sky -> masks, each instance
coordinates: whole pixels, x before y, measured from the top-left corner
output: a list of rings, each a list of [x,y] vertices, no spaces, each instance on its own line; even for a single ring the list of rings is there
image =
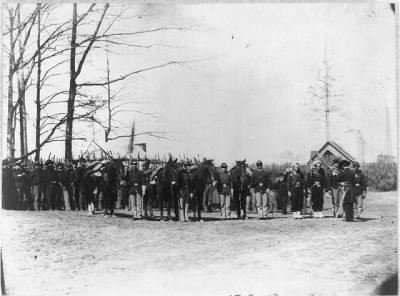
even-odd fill
[[[360,152],[355,131],[360,130],[365,141],[365,161],[374,161],[377,155],[387,151],[386,122],[386,107],[388,111],[391,130],[391,150],[396,152],[395,49],[394,15],[387,4],[333,4],[321,3],[274,4],[263,4],[130,5],[123,19],[115,24],[114,31],[128,31],[164,27],[185,28],[185,30],[169,30],[138,35],[131,41],[137,44],[158,44],[150,48],[113,47],[110,56],[110,70],[113,77],[170,61],[195,61],[179,65],[173,65],[141,73],[112,86],[112,92],[119,92],[118,100],[129,104],[123,106],[117,118],[120,128],[115,135],[128,134],[134,120],[137,132],[158,131],[170,139],[158,139],[147,136],[135,137],[135,143],[146,142],[149,155],[171,153],[177,156],[203,156],[228,163],[246,158],[250,163],[260,159],[266,162],[307,161],[311,150],[318,150],[326,141],[323,113],[311,111],[316,106],[309,92],[310,86],[317,87],[324,72],[324,56],[330,66],[332,81],[331,92],[338,95],[330,99],[338,105],[339,112],[331,115],[331,138],[359,159]],[[87,137],[87,142],[74,141],[75,156],[95,137],[96,142],[124,156],[128,148],[128,139],[124,138],[104,144],[104,134],[100,127],[87,122],[75,124],[76,135]],[[105,75],[105,51],[103,46],[91,52],[88,63],[79,79],[82,83]],[[64,153],[63,142],[55,142],[44,147],[42,156],[51,152],[62,157]],[[54,18],[71,9],[69,3],[54,13]],[[34,129],[30,123],[29,148],[34,146]],[[66,76],[58,81],[59,87],[67,87],[68,80]],[[94,94],[105,95],[104,89],[89,89]],[[99,111],[96,118],[104,119],[104,111]],[[34,110],[34,104],[27,102],[28,110]],[[86,8],[85,4],[79,4],[80,12]]]

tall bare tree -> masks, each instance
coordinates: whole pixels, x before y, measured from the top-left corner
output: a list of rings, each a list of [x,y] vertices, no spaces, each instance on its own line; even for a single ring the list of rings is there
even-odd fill
[[[323,61],[322,78],[321,74],[316,85],[314,86],[310,86],[308,91],[311,96],[311,109],[316,116],[318,120],[322,120],[324,124],[325,130],[326,141],[331,141],[332,113],[340,113],[341,111],[339,105],[341,101],[336,98],[344,95],[334,91],[334,84],[336,80],[331,73],[332,66],[329,62],[325,52]]]

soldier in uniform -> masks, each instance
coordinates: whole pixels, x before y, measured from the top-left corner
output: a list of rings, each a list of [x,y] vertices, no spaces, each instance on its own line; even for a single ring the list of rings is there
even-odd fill
[[[299,163],[295,163],[292,167],[292,169],[287,179],[287,185],[288,195],[291,199],[291,205],[293,214],[293,218],[298,219],[302,219],[301,212],[303,208],[304,189],[305,183],[304,176],[302,172],[300,171],[300,167]]]
[[[133,220],[136,218],[142,219],[143,215],[143,192],[144,194],[146,189],[145,182],[143,172],[139,170],[137,160],[131,161],[132,167],[129,173],[129,185],[130,187],[129,192],[129,196],[130,202],[132,209],[132,216]]]
[[[35,162],[34,167],[30,175],[34,203],[34,207],[35,211],[39,211],[43,206],[42,204],[44,201],[44,196],[43,175],[43,167],[42,163],[38,162]]]
[[[53,210],[56,208],[56,200],[58,192],[57,191],[58,186],[57,185],[57,173],[54,167],[54,162],[51,160],[47,160],[45,163],[45,168],[43,172],[43,181],[45,185],[46,189],[45,190],[45,195],[46,207],[51,208],[49,209]]]
[[[278,201],[278,194],[280,186],[279,185],[280,180],[281,176],[277,176],[279,177],[272,177],[270,180],[270,187],[269,185],[270,191],[268,195],[268,209],[266,213],[266,217],[270,212],[272,214],[272,218],[274,218],[275,210],[277,209]]]
[[[104,217],[113,217],[114,213],[115,202],[117,197],[117,172],[116,168],[113,163],[105,160],[101,163],[104,165],[102,172],[103,184],[103,189],[104,211]]]
[[[361,214],[363,211],[363,202],[366,196],[367,187],[367,183],[366,178],[364,174],[361,170],[360,168],[360,164],[358,162],[354,162],[353,165],[355,174],[355,178],[354,193],[356,204],[357,209],[356,212],[356,218],[359,219]]]
[[[75,196],[75,200],[76,206],[78,210],[86,210],[87,206],[85,194],[85,186],[83,180],[84,180],[86,161],[84,158],[80,158],[78,162],[76,168],[74,172],[74,180]]]
[[[287,213],[288,190],[287,187],[287,179],[289,174],[289,170],[279,174],[278,177],[278,194],[281,206],[282,214],[286,215]]]
[[[3,160],[2,167],[2,207],[5,209],[12,209],[12,210],[16,209],[17,194],[16,185],[13,172],[12,164],[7,160]]]
[[[222,219],[225,219],[230,218],[230,206],[231,198],[233,193],[232,182],[232,176],[229,174],[226,163],[222,163],[221,165],[222,171],[218,172],[217,175],[216,182],[217,180],[217,189],[220,197],[221,215]]]
[[[190,170],[189,171],[190,163],[188,162],[184,162],[183,164],[183,168],[178,171],[178,176],[179,198],[179,221],[182,222],[188,222],[189,220],[188,211],[189,207],[189,203],[191,194],[193,194],[193,187]]]
[[[338,175],[337,181],[339,182],[341,189],[343,193],[342,198],[343,208],[346,218],[345,220],[349,222],[354,220],[354,207],[355,201],[353,189],[355,184],[355,174],[350,168],[350,163],[348,160],[344,160],[339,164],[343,167],[343,171]]]
[[[129,205],[128,198],[128,193],[129,189],[128,185],[129,179],[128,181],[129,175],[129,166],[124,164],[122,173],[119,175],[120,181],[121,201],[121,209],[125,209],[127,206],[129,211],[131,210],[128,205]]]
[[[62,166],[59,166],[58,179],[60,183],[61,191],[65,206],[65,210],[70,210],[74,209],[73,194],[72,186],[71,184],[73,180],[72,181],[72,176],[68,166],[66,165],[64,169]]]
[[[267,195],[269,192],[269,176],[267,172],[263,168],[263,163],[260,161],[256,161],[256,169],[252,175],[252,187],[254,190],[256,197],[256,206],[259,218],[260,219],[265,218],[267,207]]]
[[[308,179],[308,189],[310,187],[312,204],[313,216],[319,218],[323,218],[323,206],[324,198],[323,196],[326,185],[325,178],[325,172],[321,165],[321,161],[316,161],[312,169]]]
[[[146,190],[143,198],[144,204],[143,203],[144,209],[144,215],[147,219],[147,217],[153,218],[154,217],[153,210],[153,202],[156,198],[156,191],[157,189],[155,180],[152,180],[151,175],[151,174],[153,170],[149,168],[150,163],[149,161],[145,161],[142,166],[145,182]]]
[[[336,214],[341,215],[342,208],[341,210],[340,208],[341,194],[340,194],[338,181],[337,180],[338,175],[340,174],[341,170],[339,166],[339,162],[338,160],[334,160],[333,165],[330,176],[329,177],[329,182],[330,188],[332,192],[332,204],[334,208],[333,214],[336,216]]]
[[[65,202],[64,197],[65,199],[64,192],[64,186],[62,182],[68,182],[67,177],[65,173],[64,167],[64,163],[58,162],[56,166],[57,176],[57,192],[55,201],[56,207],[59,210],[65,210],[66,208],[67,202]],[[68,201],[68,193],[66,189],[66,194],[65,194]]]

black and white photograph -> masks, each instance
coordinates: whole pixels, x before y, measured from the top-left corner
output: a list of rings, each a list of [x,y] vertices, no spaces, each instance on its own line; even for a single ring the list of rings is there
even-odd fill
[[[400,68],[400,4],[381,1],[340,2],[156,1],[117,1],[106,2],[32,1],[2,1],[1,6],[1,176],[1,295],[30,296],[141,295],[204,296],[285,296],[398,295],[398,180]]]

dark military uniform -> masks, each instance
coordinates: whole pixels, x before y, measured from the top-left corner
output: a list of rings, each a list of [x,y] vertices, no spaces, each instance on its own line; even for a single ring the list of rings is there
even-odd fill
[[[266,211],[266,215],[268,215],[270,213],[272,213],[272,217],[274,217],[275,210],[277,209],[278,199],[278,195],[280,187],[280,177],[274,177],[270,179],[270,181],[269,185],[270,191],[268,195],[268,202],[267,200],[268,210]]]
[[[2,179],[2,205],[3,209],[7,209],[14,210],[17,208],[17,194],[16,185],[12,168],[8,162],[4,160],[3,162]]]
[[[129,180],[128,184],[130,188],[129,191],[129,195],[130,205],[132,209],[132,211],[133,219],[138,218],[142,218],[143,214],[143,195],[142,186],[145,185],[145,178],[143,172],[141,171],[137,168],[133,168],[129,171],[129,175],[128,180]]]
[[[116,168],[113,163],[109,163],[105,165],[102,175],[104,181],[103,186],[104,213],[105,215],[110,214],[108,215],[113,216],[114,212],[115,203],[117,196],[117,172]]]
[[[37,163],[32,171],[30,175],[31,184],[32,188],[34,205],[34,209],[37,211],[41,209],[42,207],[42,203],[44,203],[44,191],[43,176],[43,171],[42,167],[40,163]]]
[[[131,210],[129,207],[128,194],[129,188],[128,184],[129,180],[128,181],[129,175],[128,171],[127,169],[126,171],[124,166],[122,173],[119,175],[120,183],[120,189],[121,199],[121,203],[120,205],[121,209],[125,209],[127,206],[129,211]]]
[[[329,176],[329,186],[332,192],[332,204],[334,208],[334,216],[336,216],[336,214],[340,214],[341,210],[340,208],[341,192],[339,189],[339,184],[337,180],[338,176],[341,172],[341,170],[337,167],[335,167],[332,171]]]
[[[222,171],[217,174],[217,188],[220,198],[221,214],[222,218],[226,219],[230,217],[230,207],[231,199],[232,181],[232,177],[230,173]],[[240,213],[239,216],[240,218]]]
[[[288,174],[282,174],[279,179],[278,182],[278,186],[279,204],[283,214],[287,214],[287,207],[288,195],[288,191],[286,181],[287,183]]]
[[[253,172],[252,177],[252,188],[254,189],[256,197],[256,205],[259,218],[264,218],[266,215],[268,201],[267,196],[267,192],[266,192],[269,187],[270,177],[269,179],[269,174],[263,169],[260,170],[258,169]]]
[[[338,176],[337,180],[342,188],[343,194],[342,199],[343,197],[343,209],[345,213],[346,217],[346,221],[353,221],[354,219],[354,205],[355,201],[353,189],[355,184],[355,173],[347,167],[338,175]]]
[[[323,206],[324,200],[323,193],[324,195],[324,188],[326,188],[325,172],[324,172],[323,168],[313,168],[307,180],[308,186],[308,188],[311,188],[311,193],[312,209],[316,214],[317,212],[316,216],[321,217],[322,217]]]
[[[305,183],[304,177],[301,171],[297,170],[296,172],[292,172],[288,175],[287,180],[287,186],[288,194],[290,191],[291,205],[291,209],[295,216],[295,218],[301,218],[300,213],[303,208],[304,189]]]
[[[179,189],[179,221],[184,222],[188,222],[189,220],[188,212],[190,199],[190,195],[192,194],[194,189],[193,187],[191,175],[186,169],[182,169],[178,171],[178,175],[177,182]]]
[[[46,187],[45,192],[46,209],[51,208],[49,209],[54,210],[56,207],[56,200],[58,192],[57,191],[58,186],[57,181],[57,173],[54,168],[52,162],[46,162],[46,167],[43,172],[43,181]]]
[[[357,217],[358,219],[363,211],[363,203],[366,196],[367,184],[366,178],[363,172],[359,168],[355,168],[355,179],[354,192],[355,200],[357,207]]]

